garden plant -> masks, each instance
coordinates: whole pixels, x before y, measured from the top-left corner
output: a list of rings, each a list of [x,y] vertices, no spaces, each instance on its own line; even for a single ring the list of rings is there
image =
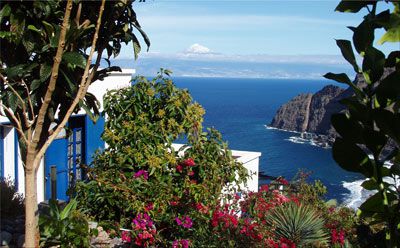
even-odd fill
[[[375,47],[375,33],[382,29],[384,33],[376,43],[381,44],[390,42],[400,45],[400,3],[396,1],[385,2],[381,1],[341,1],[337,7],[336,11],[357,13],[362,10],[367,10],[367,14],[357,27],[349,27],[353,32],[353,42],[346,40],[340,40],[336,41],[344,57],[352,66],[358,77],[353,81],[344,73],[339,74],[327,73],[325,77],[350,86],[353,91],[353,95],[341,101],[346,106],[347,111],[332,116],[332,124],[340,136],[335,141],[333,147],[333,157],[340,166],[349,171],[360,173],[367,179],[361,186],[366,189],[376,191],[359,208],[358,215],[366,220],[370,226],[377,224],[384,225],[383,241],[387,247],[400,247],[400,190],[399,186],[400,166],[400,154],[399,150],[400,134],[400,50],[395,50],[386,55]],[[352,45],[362,60],[362,66],[358,64]],[[379,12],[377,8],[384,4],[389,5],[387,10]]]

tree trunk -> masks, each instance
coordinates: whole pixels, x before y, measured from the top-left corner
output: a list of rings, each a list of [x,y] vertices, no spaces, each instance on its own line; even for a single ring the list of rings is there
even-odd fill
[[[38,215],[37,208],[38,210],[37,197],[37,180],[35,167],[34,163],[34,159],[29,157],[26,162],[25,179],[25,247],[32,248],[39,247],[39,240],[38,219]]]

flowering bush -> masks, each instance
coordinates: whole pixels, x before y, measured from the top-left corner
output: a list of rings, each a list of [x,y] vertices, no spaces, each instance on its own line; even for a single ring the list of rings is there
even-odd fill
[[[238,185],[246,180],[247,172],[242,165],[235,161],[219,133],[215,130],[203,131],[202,124],[204,111],[200,105],[193,102],[187,90],[177,89],[169,78],[164,76],[168,71],[163,70],[158,76],[150,81],[143,77],[137,77],[132,83],[132,87],[111,91],[104,97],[104,111],[108,116],[102,138],[109,146],[95,156],[92,168],[88,168],[90,181],[78,184],[76,190],[80,206],[97,220],[117,223],[115,227],[119,233],[119,227],[132,230],[120,234],[126,242],[134,246],[146,246],[155,245],[165,247],[194,247],[208,243],[212,235],[210,225],[212,210],[220,203],[222,189],[231,191],[233,185]],[[188,145],[176,151],[171,143],[181,137],[186,138]]]

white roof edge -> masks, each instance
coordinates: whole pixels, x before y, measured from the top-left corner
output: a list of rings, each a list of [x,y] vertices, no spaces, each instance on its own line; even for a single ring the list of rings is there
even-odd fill
[[[136,71],[137,70],[133,69],[122,68],[122,70],[121,68],[122,72],[116,71],[111,72],[110,71],[109,76],[119,76],[132,75],[136,73]]]
[[[243,163],[246,163],[250,161],[258,158],[261,157],[262,153],[260,152],[247,151],[235,150],[231,150],[232,154],[232,156],[238,157],[237,160]],[[184,144],[173,143],[172,146],[176,149],[180,149]]]

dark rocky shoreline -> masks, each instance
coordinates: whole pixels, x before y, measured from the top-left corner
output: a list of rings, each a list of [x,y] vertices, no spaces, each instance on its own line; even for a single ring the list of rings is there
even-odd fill
[[[344,106],[339,103],[340,100],[347,97],[352,93],[350,91],[333,85],[329,85],[314,94],[300,94],[281,106],[271,122],[268,126],[283,130],[300,132],[299,138],[302,138],[313,142],[315,145],[327,148],[331,147],[335,139],[338,135],[330,123],[330,119],[332,114],[340,112],[344,110]]]

